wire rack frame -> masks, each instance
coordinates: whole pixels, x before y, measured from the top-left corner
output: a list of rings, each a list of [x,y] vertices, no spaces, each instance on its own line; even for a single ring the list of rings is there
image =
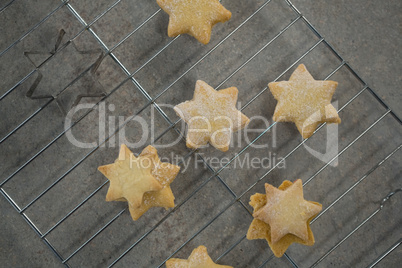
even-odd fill
[[[84,27],[70,40],[58,49],[55,54],[62,50],[84,31],[89,31],[95,38],[105,51],[105,57],[110,56],[126,74],[127,78],[96,104],[97,105],[113,93],[129,79],[148,100],[147,104],[127,120],[110,136],[105,139],[103,143],[107,142],[111,137],[117,133],[133,118],[146,108],[152,105],[168,123],[169,127],[153,141],[155,142],[173,128],[184,140],[183,134],[176,127],[180,120],[173,122],[158,105],[155,101],[165,93],[176,83],[231,36],[261,10],[272,1],[267,1],[237,27],[182,74],[153,99],[134,77],[136,74],[181,36],[173,39],[135,71],[131,74],[112,52],[158,13],[160,9],[150,16],[133,31],[127,35],[113,47],[109,49],[101,39],[91,28],[93,24],[117,5],[122,0],[118,0],[89,23],[86,23],[71,5],[69,1],[65,1],[38,23],[2,52],[0,57],[43,23],[65,5]],[[369,91],[386,110],[382,115],[335,156],[308,179],[304,184],[305,185],[311,181],[338,157],[347,150],[385,117],[390,114],[401,125],[401,120],[361,78],[350,66],[318,32],[312,25],[297,9],[289,0],[284,0],[298,17],[293,20],[274,37],[219,84],[217,89],[238,72],[295,23],[300,20],[319,38],[317,42],[274,80],[278,79],[318,46],[322,43],[339,59],[340,65],[331,72],[325,79],[329,78],[344,66],[365,86],[343,106],[338,110],[341,111],[365,91]],[[278,163],[263,175],[245,191],[238,195],[222,180],[219,174],[231,163],[272,128],[277,123],[273,123],[238,153],[224,166],[217,170],[211,167],[203,157],[199,155],[213,175],[206,180],[140,238],[122,253],[109,267],[113,266],[171,215],[175,211],[185,203],[210,180],[216,176],[235,198],[224,209],[217,214],[179,247],[162,263],[158,267],[162,266],[166,260],[173,256],[213,222],[230,207],[238,202],[250,213],[248,209],[240,199],[260,181],[264,179],[271,171],[278,167],[280,163]],[[1,190],[2,194],[14,207],[63,263],[68,266],[68,261],[121,215],[125,209],[116,214],[108,223],[101,228],[65,259],[57,250],[46,237],[51,232],[61,223],[71,215],[109,182],[107,180],[47,231],[42,234],[25,213],[28,208],[97,150],[101,144],[76,163],[64,174],[55,181],[39,195],[21,209],[2,187]],[[361,177],[358,181],[337,198],[314,219],[313,223],[364,180],[373,172],[395,154],[402,146],[399,145]],[[353,230],[336,244],[330,250],[314,263],[313,268],[370,220],[382,209],[387,200],[402,189],[397,189],[379,201],[379,207]],[[7,178],[0,185],[2,186],[65,134],[65,130]],[[373,267],[394,250],[401,244],[401,239],[387,249],[387,250],[377,257],[369,267]],[[216,260],[217,262],[240,243],[245,237],[245,235],[220,255]],[[7,95],[36,71],[36,69],[0,97],[1,102]],[[43,107],[29,117],[6,137],[10,136],[44,108]],[[267,88],[266,86],[246,104],[241,108],[242,110],[259,97]],[[309,139],[305,139],[284,157],[282,161],[286,159]],[[96,108],[92,108],[69,127],[71,128]],[[297,263],[286,253],[286,258],[293,267],[298,267]],[[0,11],[4,11],[15,1],[10,1]],[[265,265],[274,257],[272,256],[262,263],[260,267]],[[185,159],[198,151],[194,150],[185,156]],[[321,125],[315,132],[316,133],[325,125]]]

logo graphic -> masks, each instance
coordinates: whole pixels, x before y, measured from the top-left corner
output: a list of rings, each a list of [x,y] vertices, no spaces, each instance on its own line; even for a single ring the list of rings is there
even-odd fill
[[[82,110],[94,109],[93,104],[83,103],[74,106],[67,114],[65,121],[66,136],[73,145],[80,148],[85,148],[106,147],[113,148],[117,147],[121,144],[125,144],[130,148],[141,148],[145,146],[149,143],[153,143],[161,137],[155,138],[155,131],[162,131],[157,127],[155,110],[154,106],[151,106],[150,118],[145,118],[138,114],[130,116],[108,115],[115,112],[115,104],[106,105],[105,102],[100,102],[95,111],[98,115],[98,140],[94,140],[85,142],[81,141],[75,137],[72,131],[71,126],[76,115]],[[243,129],[236,132],[237,138],[231,140],[230,147],[242,150],[245,146],[249,146],[249,150],[231,162],[231,166],[242,168],[259,168],[268,169],[276,165],[279,168],[285,168],[286,164],[283,157],[278,156],[268,149],[276,148],[277,141],[276,124],[272,126],[273,122],[262,116],[259,115],[250,117],[250,124]],[[303,142],[304,148],[313,156],[323,162],[334,166],[338,166],[338,159],[334,158],[338,152],[338,124],[329,124],[324,128],[326,132],[325,152],[314,149]],[[219,169],[225,166],[230,160],[230,158],[220,156],[215,158],[205,156],[203,161],[195,159],[194,165],[199,166],[205,166],[201,162],[206,161],[215,168]],[[182,137],[178,136],[175,140],[159,144],[152,144],[157,148],[167,148],[176,146],[182,141]],[[126,125],[130,123],[130,128],[134,127],[139,135],[136,138],[136,142],[131,142],[126,135]],[[185,159],[171,154],[165,162],[180,163],[187,169],[189,162]],[[265,135],[271,135],[272,144],[258,142],[259,134],[270,129]],[[211,124],[206,117],[197,118],[193,120],[203,120],[206,124],[202,124],[203,128],[192,131],[205,131],[211,129]],[[175,127],[182,133],[186,133],[186,124],[176,124]],[[173,109],[173,105],[163,104],[159,106],[168,109]],[[217,140],[221,134],[222,130],[218,130],[217,133],[212,133]],[[224,118],[218,117],[215,121],[230,121],[230,118]],[[311,117],[321,117],[320,110]],[[259,157],[253,156],[256,150],[260,150]],[[231,135],[232,137],[236,134],[228,131],[227,135]],[[333,105],[337,108],[337,101]],[[229,126],[232,122],[226,122]]]
[[[326,124],[325,128],[326,130],[326,147],[324,153],[318,151],[306,145],[306,142],[303,143],[304,148],[312,155],[323,162],[332,166],[335,167],[338,165],[338,157],[334,157],[338,154],[338,124]],[[322,118],[320,111],[318,111],[309,117],[313,117]],[[338,107],[338,100],[331,104],[337,109]],[[308,121],[310,120],[306,120],[306,122]],[[315,121],[317,120],[312,120]]]

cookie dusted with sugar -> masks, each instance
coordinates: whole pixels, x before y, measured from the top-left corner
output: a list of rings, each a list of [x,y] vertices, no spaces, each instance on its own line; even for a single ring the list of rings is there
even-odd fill
[[[314,237],[310,227],[310,222],[322,209],[322,205],[316,202],[306,201],[303,196],[302,180],[298,179],[293,183],[286,180],[277,188],[269,184],[265,184],[266,194],[254,194],[250,199],[250,204],[254,209],[253,215],[254,219],[251,224],[247,233],[247,239],[251,240],[256,239],[266,239],[271,249],[276,257],[281,257],[292,243],[298,243],[310,246],[314,244]]]
[[[187,123],[188,127],[186,139],[186,145],[190,148],[198,148],[204,146],[209,142],[216,148],[224,152],[229,149],[232,132],[243,128],[249,123],[250,119],[235,108],[238,95],[238,91],[236,87],[231,87],[217,91],[203,81],[197,80],[194,95],[192,100],[181,103],[174,107],[175,112]]]
[[[168,36],[170,37],[174,37],[180,34],[188,34],[196,38],[201,43],[206,44],[210,42],[212,26],[219,22],[225,22],[231,18],[231,12],[223,7],[218,0],[157,0],[158,5],[169,15]]]
[[[166,262],[166,268],[234,268],[231,266],[221,265],[215,264],[209,256],[207,252],[207,250],[205,246],[200,246],[195,249],[192,252],[190,256],[187,260],[174,258],[170,259]]]
[[[132,219],[136,220],[152,207],[163,207],[167,209],[174,206],[174,197],[170,185],[177,175],[180,169],[178,166],[163,162],[161,162],[157,154],[157,150],[151,146],[147,146],[137,158],[126,146],[122,143],[118,159],[112,164],[101,166],[97,169],[108,178],[111,183],[106,196],[106,201],[128,201],[129,209]]]
[[[314,132],[319,124],[324,123],[340,123],[341,121],[336,110],[331,103],[332,97],[337,87],[338,83],[334,81],[321,81],[315,80],[303,64],[300,64],[292,74],[289,81],[272,82],[268,84],[270,90],[274,97],[278,102],[274,112],[273,119],[278,122],[294,122],[303,138],[309,138]]]
[[[130,210],[131,215],[134,220],[136,220],[152,207],[163,207],[166,209],[174,207],[174,200],[175,198],[171,189],[170,185],[176,177],[180,170],[180,167],[166,162],[161,162],[158,156],[157,151],[153,146],[147,146],[141,153],[139,156],[145,159],[149,159],[149,163],[151,167],[152,173],[156,180],[161,184],[163,188],[158,191],[153,191],[144,193],[143,200],[141,206],[135,209]]]

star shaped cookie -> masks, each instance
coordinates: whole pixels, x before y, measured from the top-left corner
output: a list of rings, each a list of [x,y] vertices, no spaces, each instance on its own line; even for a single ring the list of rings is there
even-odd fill
[[[298,243],[306,245],[314,245],[314,237],[310,227],[310,222],[322,209],[322,205],[316,202],[308,201],[304,200],[303,195],[302,181],[299,179],[293,183],[286,180],[277,188],[265,183],[266,194],[256,194],[251,197],[250,204],[254,209],[253,215],[254,219],[251,224],[246,237],[250,240],[255,239],[266,239],[271,249],[276,257],[281,257],[292,243]]]
[[[182,103],[174,107],[175,112],[188,124],[188,128],[186,140],[187,147],[192,148],[198,148],[205,145],[209,142],[216,148],[224,152],[229,149],[232,132],[243,128],[251,121],[235,107],[237,100],[238,92],[237,88],[233,87],[228,88],[217,91],[203,81],[197,80],[193,99]]]
[[[325,122],[330,123],[340,123],[341,121],[336,110],[331,104],[331,100],[338,83],[333,81],[321,81],[315,80],[303,64],[300,64],[292,74],[289,81],[272,82],[268,84],[270,90],[274,97],[278,102],[274,112],[273,119],[278,122],[294,122],[303,138],[309,138],[316,129],[318,125]]]
[[[169,185],[176,176],[179,170],[178,166],[160,162],[155,148],[151,146],[145,148],[139,157],[135,157],[133,153],[126,146],[122,143],[118,159],[112,164],[98,167],[98,170],[108,178],[111,183],[106,196],[106,201],[127,201],[129,206],[130,213],[133,219],[136,220],[151,207],[158,206],[168,208],[174,206],[174,197]]]
[[[158,191],[146,192],[143,197],[143,202],[139,208],[130,210],[131,215],[134,220],[136,220],[152,207],[163,207],[166,209],[174,207],[174,200],[175,198],[171,189],[170,185],[180,171],[180,167],[166,162],[161,162],[157,154],[157,150],[152,146],[147,146],[141,153],[138,157],[148,158],[151,166],[152,174],[158,182],[162,185],[162,189]]]
[[[158,5],[169,15],[168,36],[173,37],[184,33],[189,34],[197,39],[200,43],[207,44],[210,40],[212,27],[219,22],[225,22],[231,18],[231,12],[226,9],[220,4],[218,0],[157,0]]]
[[[174,258],[170,259],[166,262],[166,267],[169,268],[234,268],[231,266],[221,265],[215,264],[209,256],[206,247],[201,245],[197,248],[193,250],[189,258],[186,260]]]

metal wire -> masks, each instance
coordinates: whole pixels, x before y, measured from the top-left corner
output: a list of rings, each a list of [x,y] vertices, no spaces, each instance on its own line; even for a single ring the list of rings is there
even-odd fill
[[[165,261],[172,257],[173,256],[182,248],[189,242],[193,239],[201,232],[206,228],[217,218],[225,212],[229,207],[235,203],[236,202],[232,202],[224,209],[210,221],[193,235],[165,260]],[[335,159],[352,145],[366,133],[380,121],[390,112],[388,111],[382,116],[361,134],[353,141],[343,150],[335,157],[328,163],[330,163]],[[220,172],[243,152],[252,144],[256,142],[260,137],[266,133],[266,131],[264,131],[264,132],[244,148],[240,151],[240,153],[236,155],[224,166],[218,171],[213,174],[216,175],[220,173]],[[324,168],[320,169],[321,170],[308,180],[309,181],[310,181],[320,172],[326,167],[329,165],[325,165]],[[240,201],[240,199],[247,191],[234,200],[236,201]],[[335,73],[340,67],[336,68],[327,78],[331,75]],[[163,263],[159,265],[159,267],[163,266],[164,261]],[[271,128],[274,125],[271,125],[267,130]],[[279,164],[279,163],[274,167],[275,169]],[[259,182],[264,176],[257,181]],[[342,109],[346,107],[345,105]],[[249,188],[250,190],[253,186]],[[360,92],[357,94],[360,95]],[[346,103],[349,104],[350,102]]]
[[[63,178],[84,160],[89,156],[96,150],[100,147],[98,146],[92,151],[88,154],[71,169],[61,177],[57,180],[36,198],[25,207],[24,210],[34,203],[37,200],[49,190],[57,183]],[[205,55],[200,59],[204,59],[207,56],[213,51],[229,37],[226,37],[216,46],[212,49]],[[140,90],[148,99],[151,99],[149,95],[144,93],[144,91],[137,81],[133,81]],[[247,21],[269,3],[271,1],[268,1],[263,5],[246,20]],[[164,117],[166,119],[172,124],[170,121],[157,105],[154,103],[157,109]],[[183,74],[180,78],[184,76],[190,70],[198,64],[202,60],[199,60],[188,70]],[[239,29],[245,23],[243,23],[233,31],[230,35]],[[285,30],[289,28],[296,21],[292,21],[285,29]],[[278,38],[284,31],[283,29],[279,34],[274,37],[274,39]],[[167,91],[171,86],[179,80],[178,78],[174,83],[169,86],[163,93]],[[125,124],[123,126],[119,127],[117,131],[112,135],[115,135]],[[235,72],[239,71],[245,65],[242,65],[241,68],[237,69]],[[123,65],[122,69],[128,73]],[[207,165],[209,169],[212,169],[208,164],[204,161]],[[107,141],[110,137],[105,140],[102,144]],[[306,55],[305,53],[299,60]],[[230,188],[224,183],[225,187]],[[86,24],[81,18],[83,24]],[[268,44],[272,43],[272,40],[268,43]],[[103,45],[107,50],[107,48],[103,43]],[[157,96],[157,98],[162,95],[161,94]],[[222,183],[224,182],[218,177]],[[263,50],[261,50],[256,53],[259,53]],[[191,194],[187,200],[192,196]],[[78,248],[80,249],[83,247],[81,246]],[[265,49],[268,46],[264,46]],[[120,61],[118,65],[121,65]],[[86,245],[88,241],[84,243]],[[72,8],[69,6],[70,10]],[[244,204],[241,205],[245,207]],[[74,254],[78,252],[77,250]],[[101,228],[102,230],[105,228]],[[129,120],[125,121],[128,122]]]
[[[0,9],[0,14],[2,12],[14,2],[16,0],[10,0],[9,2],[2,7]]]
[[[366,267],[370,268],[374,267],[380,262],[394,250],[402,244],[402,238],[401,238],[393,245],[389,248],[375,260],[368,266]]]
[[[77,120],[68,128],[61,132],[58,136],[20,167],[5,180],[0,184],[0,188],[3,185],[20,171],[31,162],[39,155],[65,134],[67,132],[95,109],[101,102],[105,100],[112,94],[128,81],[133,78],[136,73],[137,73],[161,53],[172,43],[180,36],[178,36],[172,40],[140,67],[125,79],[107,95],[103,98],[97,103],[93,107]],[[206,57],[210,54],[219,46],[254,16],[264,7],[272,1],[270,0],[267,1],[241,24],[220,42],[209,51],[198,61],[189,68],[192,69],[202,61]],[[176,80],[153,99],[148,102],[145,106],[138,111],[136,115],[141,112],[165,93],[167,92],[167,90],[177,82],[189,72],[188,70],[184,73]],[[106,56],[113,50],[108,50],[105,44],[101,42],[106,50]],[[80,18],[85,27],[82,29],[86,29],[91,26],[88,25]],[[143,23],[132,32],[136,31],[140,28],[145,24]],[[144,21],[147,22],[155,15],[152,15]],[[93,23],[102,16],[98,16],[92,23]],[[10,92],[17,86],[15,86],[7,92]],[[63,49],[66,45],[60,48],[59,50]],[[123,70],[127,71],[125,67],[123,67]],[[25,81],[28,77],[22,79]],[[118,60],[118,64],[122,65],[121,64]],[[107,14],[105,12],[101,14]],[[75,36],[77,37],[80,33]],[[19,81],[18,85],[21,83]],[[96,38],[99,40],[99,37]],[[73,14],[77,14],[76,12]]]
[[[238,201],[250,190],[269,173],[266,173],[261,177],[254,183],[249,188],[249,189],[244,192],[231,202],[222,210],[211,220],[194,234],[175,251],[162,263],[157,267],[161,267],[168,259],[172,257],[182,248],[192,240],[200,233],[205,229],[216,219],[221,215],[230,207]],[[387,112],[372,124],[368,129],[370,129],[373,127],[386,116]],[[357,139],[350,143],[352,144],[362,137],[367,131],[365,131],[363,135],[359,135]],[[250,145],[256,142],[261,136],[260,136],[255,139],[248,145]],[[279,165],[279,163],[273,167],[270,171],[271,171]],[[232,158],[232,160],[239,156],[239,154],[238,154]],[[342,152],[338,154],[338,156],[342,153],[344,152],[342,150]],[[348,146],[344,148],[348,148],[351,146]],[[214,175],[216,175],[217,171]]]
[[[129,77],[140,90],[149,101],[143,108],[134,115],[127,120],[126,120],[124,124],[118,127],[114,133],[107,138],[92,150],[71,168],[49,186],[39,195],[26,205],[21,211],[22,212],[28,208],[58,183],[65,177],[81,163],[90,156],[113,136],[116,134],[129,122],[152,103],[155,105],[159,112],[162,110],[153,102],[157,99],[179,80],[179,78],[167,88],[153,100],[151,98],[133,77],[135,73],[136,73],[146,65],[144,65],[135,72],[133,74],[129,74],[127,70],[114,56],[113,54],[107,47],[91,29],[81,17],[78,17],[85,27],[85,28],[89,30],[103,46],[105,49],[107,54],[113,57],[113,58],[126,73]],[[13,177],[31,162],[44,151],[48,148],[61,137],[69,130],[80,121],[87,115],[95,109],[93,108],[86,113],[78,120],[72,124],[72,126],[66,129],[61,133],[52,141],[31,158],[27,162],[21,166],[4,181],[0,185],[1,186],[3,185]],[[228,35],[230,36],[235,32],[264,7],[272,0],[270,0],[265,3],[244,22]],[[225,38],[213,48],[205,55],[200,59],[203,59],[213,51],[229,37]],[[71,10],[75,16],[79,16],[77,12],[67,3],[67,7]],[[202,60],[198,60],[190,69],[194,68]],[[127,81],[125,79],[118,87],[113,90],[113,92],[123,84]],[[151,58],[148,62],[157,56],[162,51],[159,51],[155,56]],[[180,78],[187,74],[189,70],[187,70]],[[110,94],[104,97],[105,100]],[[274,38],[276,39],[279,35]],[[163,47],[166,48],[167,46]]]
[[[27,36],[42,24],[46,21],[54,14],[64,6],[64,4],[68,2],[70,0],[64,1],[66,2],[61,4],[48,14],[40,21],[36,24],[29,30],[25,33],[19,38],[10,45],[4,50],[1,52],[0,53],[0,57],[4,54],[14,46],[20,42]],[[14,1],[11,1],[8,6],[7,4],[5,7],[2,11],[6,8],[10,6]]]
[[[327,42],[324,38],[317,30],[297,8],[292,4],[291,0],[285,0],[292,9],[296,14],[302,17],[302,19],[305,23],[312,31],[318,38],[320,38],[324,39],[324,43],[337,58],[343,62],[345,62],[345,64],[348,68],[351,73],[363,84],[368,85],[364,81],[349,64],[343,58],[333,47],[332,45]],[[379,97],[377,93],[369,87],[368,89],[371,94],[376,98],[378,102],[380,102],[383,107],[391,111],[391,115],[402,125],[402,121],[383,100]]]
[[[167,260],[173,256],[182,248],[191,241],[200,233],[205,229],[216,219],[221,215],[230,207],[237,202],[241,203],[243,207],[245,207],[243,203],[240,199],[244,195],[249,191],[245,191],[247,192],[243,192],[240,196],[235,196],[236,198],[222,210],[211,220],[194,234],[185,242],[177,249],[162,263],[157,267],[161,267]],[[276,123],[273,123],[265,130],[252,141],[248,144],[238,153],[233,157],[224,165],[209,178],[210,179],[217,175],[228,166],[238,157],[243,153],[253,144],[258,140],[272,128]],[[293,65],[299,61],[303,57],[308,54],[305,53],[297,60],[296,61]],[[276,81],[280,77],[283,75],[279,75],[274,81]],[[263,179],[263,177],[262,176],[257,182]],[[280,164],[278,163],[279,164],[275,166],[271,170],[275,168]],[[247,210],[251,215],[251,212]],[[334,72],[330,73],[333,74]],[[248,188],[251,189],[252,187]],[[192,193],[191,196],[193,195]]]
[[[312,224],[320,217],[330,209],[345,196],[350,192],[363,181],[373,172],[384,163],[398,151],[402,146],[402,143],[382,160],[375,165],[365,174],[354,184],[342,194],[337,198],[322,211],[311,221],[311,225]]]
[[[384,206],[384,205],[392,196],[398,192],[402,191],[402,187],[398,189],[389,193],[386,197],[382,199],[380,204],[378,208],[362,222],[353,230],[335,245],[326,253],[311,266],[311,267],[315,267],[321,262],[337,248],[356,232],[372,218],[379,212],[381,211]]]
[[[396,153],[402,146],[402,144],[395,149],[391,152],[383,159],[375,165],[368,171],[354,184],[350,187],[342,194],[328,205],[327,205],[325,209],[318,214],[315,218],[311,220],[311,224],[312,224],[317,220],[324,214],[327,212],[344,197],[363,181],[379,167],[382,165]],[[216,263],[217,262],[226,255],[232,250],[246,238],[246,234],[244,234],[240,239],[233,244],[221,255],[216,259]],[[271,255],[260,267],[264,266],[266,264],[271,260],[274,255]]]
[[[86,155],[24,207],[20,208],[16,202],[1,187],[1,193],[14,207],[63,263],[68,267],[68,261],[98,235],[112,224],[126,209],[120,210],[111,220],[65,258],[51,245],[46,236],[56,228],[105,186],[108,182],[107,180],[88,196],[86,197],[47,231],[43,235],[35,225],[24,212],[73,170],[90,156],[103,144],[122,129],[133,118],[152,105],[170,125],[155,141],[173,129],[184,139],[184,135],[176,127],[180,120],[173,122],[164,112],[155,101],[165,93],[174,85],[214,51],[267,5],[272,1],[267,1],[231,32],[220,41],[168,86],[153,99],[133,76],[140,71],[172,44],[179,36],[169,42],[135,71],[131,74],[112,52],[156,16],[161,10],[159,9],[142,22],[138,27],[109,49],[99,36],[90,27],[98,20],[117,5],[121,0],[117,1],[99,15],[91,22],[87,23],[71,5],[68,0],[64,0],[62,4],[54,10],[7,48],[0,53],[0,57],[48,19],[61,8],[65,6],[82,23],[83,27],[73,38],[61,46],[45,62],[52,59],[54,55],[65,48],[77,37],[86,30],[94,36],[105,52],[105,56],[111,57],[118,66],[126,73],[127,77],[107,95],[102,98],[95,106],[73,123],[68,129],[63,131],[1,183],[0,187],[2,186],[53,144],[68,131],[95,109],[97,105],[103,101],[116,91],[125,83],[130,80],[136,87],[148,100],[147,104],[117,128],[115,132]],[[369,91],[386,110],[380,117],[359,135],[326,164],[307,180],[304,184],[309,183],[333,161],[348,149],[390,113],[401,125],[401,120],[357,74],[296,8],[289,0],[284,0],[296,14],[295,18],[272,39],[264,45],[254,54],[237,68],[215,88],[219,88],[256,57],[274,41],[298,21],[302,20],[314,34],[318,37],[318,41],[274,80],[275,81],[281,77],[320,44],[324,43],[341,62],[326,78],[327,79],[345,66],[365,86],[338,111],[340,112],[365,91]],[[206,185],[215,176],[226,188],[234,198],[226,207],[212,218],[200,229],[191,236],[164,261],[159,266],[163,265],[166,260],[173,256],[205,229],[230,207],[238,201],[245,210],[251,213],[240,199],[273,170],[279,166],[280,162],[268,171],[240,195],[236,194],[222,179],[219,174],[253,144],[269,131],[276,123],[274,122],[241,150],[226,164],[218,170],[213,169],[201,155],[201,158],[213,175],[202,183],[179,204],[177,205],[117,258],[113,261],[109,267],[113,266],[186,202]],[[318,218],[332,207],[400,149],[401,144],[386,157],[374,166],[360,179],[335,200],[311,222],[314,223]],[[395,192],[391,192],[382,202],[379,208],[329,251],[318,260],[313,266],[317,265],[347,239],[380,211],[385,203]],[[0,140],[0,144],[40,112],[48,103],[36,111]],[[36,72],[43,63],[0,97],[0,102],[11,92]],[[376,259],[371,267],[375,265],[401,244],[400,240]],[[217,262],[245,239],[245,234],[217,258]],[[268,89],[265,87],[240,109],[243,110]],[[309,139],[306,139],[289,152],[282,160],[283,161],[291,155],[303,144]],[[293,267],[298,267],[297,263],[286,253],[286,258]],[[0,10],[1,13],[15,1],[11,1]],[[260,266],[262,267],[272,259],[273,254]],[[184,157],[197,153],[195,149]],[[320,130],[326,124],[322,124],[314,133]],[[75,82],[78,78],[67,86]]]
[[[40,231],[37,227],[29,218],[25,213],[23,213],[21,214],[23,218],[28,224],[35,232],[38,236],[41,236],[42,235]],[[43,239],[42,237],[42,240],[51,250],[56,256],[56,257],[62,261],[63,261],[63,257],[62,256],[52,244],[45,238]],[[14,200],[5,192],[3,188],[0,188],[0,191],[2,194],[11,205],[18,211],[20,210],[18,206]],[[68,266],[70,265],[66,264],[67,267],[70,267]]]
[[[179,80],[177,80],[165,89],[163,93],[158,95],[154,100],[150,99],[149,95],[144,93],[144,89],[142,92],[150,101],[138,112],[134,115],[116,130],[112,135],[107,138],[96,147],[64,174],[58,179],[48,187],[39,195],[26,205],[20,212],[23,212],[39,199],[73,170],[82,162],[95,152],[100,146],[106,142],[128,123],[131,120],[146,108],[164,93]],[[26,166],[31,162],[39,155],[48,148],[69,130],[80,121],[87,115],[95,109],[93,108],[85,114],[78,120],[72,124],[72,126],[68,128],[61,133],[51,142],[43,148],[36,154],[24,164],[21,166],[4,181],[0,185],[1,186],[13,177]],[[112,92],[116,90],[124,83],[129,79],[133,79],[134,74],[140,70],[148,63],[163,51],[166,47],[172,43],[176,39],[173,39],[170,43],[157,53],[148,61],[138,69],[132,74],[129,74],[129,77],[117,86]],[[229,36],[236,32],[239,28],[245,24],[249,19],[256,14],[272,0],[270,0],[265,3],[255,12],[247,19],[233,31],[229,35]],[[191,68],[193,68],[203,59],[207,56],[213,51],[229,37],[227,35],[220,43],[210,50],[207,54],[194,64]],[[91,30],[89,25],[87,25],[83,19],[79,17],[81,22],[84,24],[85,28]],[[109,49],[107,49],[106,45],[102,43],[106,50],[107,54],[113,55]],[[119,62],[118,63],[128,75],[128,70]],[[73,11],[76,16],[78,16],[74,9],[68,4],[66,5]],[[135,79],[134,81],[140,89],[141,87]],[[141,24],[135,31],[144,25],[145,24]],[[181,75],[182,78],[188,71]],[[289,28],[294,22],[290,22]],[[110,94],[101,100],[103,100],[112,94]],[[100,40],[98,36],[96,40]],[[152,18],[155,15],[151,15]],[[148,19],[145,21],[149,21],[149,17]],[[276,39],[279,35],[274,38]],[[93,35],[95,33],[92,31]],[[282,31],[280,34],[284,33]],[[101,13],[103,14],[107,12]],[[157,111],[161,111],[160,109]],[[118,2],[114,3],[117,4]],[[116,48],[117,46],[113,47]]]
[[[287,260],[291,263],[293,267],[298,268],[299,267],[291,257],[286,253],[284,255]]]

